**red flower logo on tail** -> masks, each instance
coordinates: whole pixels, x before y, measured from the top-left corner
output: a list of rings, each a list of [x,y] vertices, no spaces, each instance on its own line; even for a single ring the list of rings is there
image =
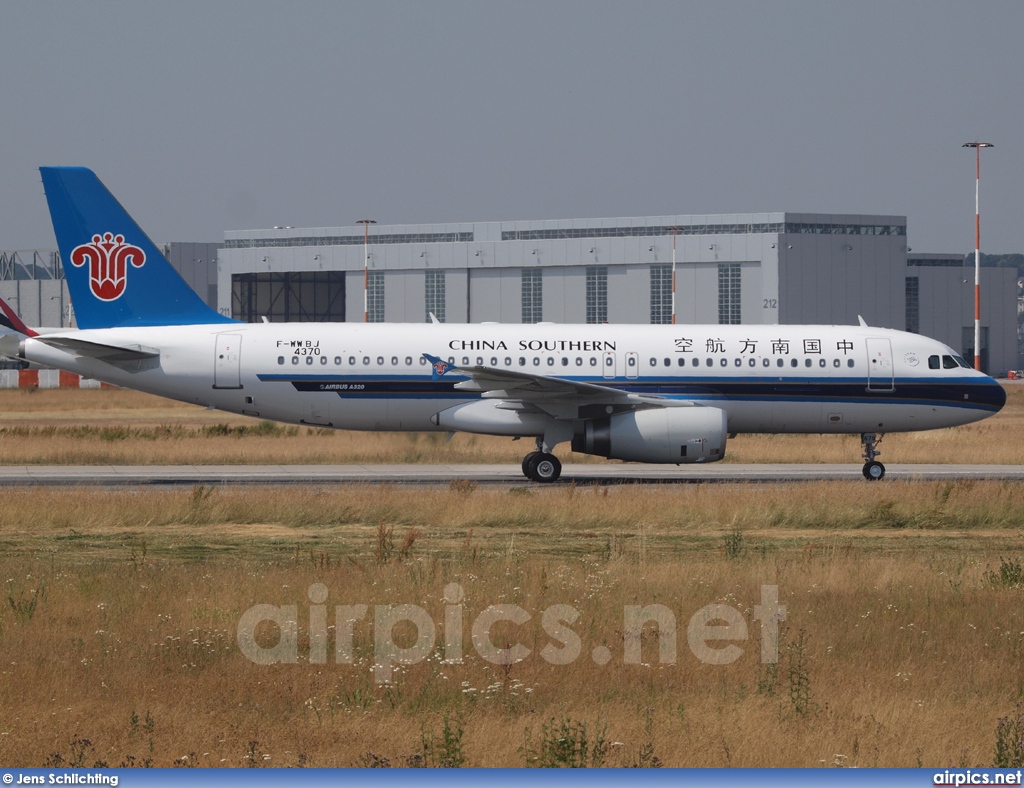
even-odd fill
[[[124,235],[108,233],[93,235],[91,243],[78,246],[72,252],[70,258],[73,266],[80,267],[89,263],[89,282],[92,293],[102,301],[113,301],[122,296],[126,288],[128,261],[135,267],[141,267],[145,262],[145,253],[138,247],[124,242]]]

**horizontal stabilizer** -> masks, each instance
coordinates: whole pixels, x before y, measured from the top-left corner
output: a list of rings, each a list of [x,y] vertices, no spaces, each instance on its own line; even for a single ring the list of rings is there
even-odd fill
[[[65,336],[59,337],[36,337],[37,341],[78,355],[91,358],[133,372],[143,369],[143,363],[159,359],[160,349],[135,344],[125,345],[111,345]]]

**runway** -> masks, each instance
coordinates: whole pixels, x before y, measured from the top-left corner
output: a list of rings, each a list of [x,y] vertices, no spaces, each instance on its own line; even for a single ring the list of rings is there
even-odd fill
[[[108,487],[218,485],[324,485],[389,484],[435,486],[444,485],[458,479],[489,485],[549,487],[525,479],[518,465],[400,465],[289,465],[211,466],[191,465],[161,466],[0,466],[0,486],[85,486]],[[720,464],[708,465],[566,464],[555,487],[570,484],[598,484],[781,483],[828,480],[857,480],[865,483],[859,464]],[[876,485],[898,480],[1001,480],[1024,481],[1024,466],[990,465],[894,465],[887,466],[886,477]]]

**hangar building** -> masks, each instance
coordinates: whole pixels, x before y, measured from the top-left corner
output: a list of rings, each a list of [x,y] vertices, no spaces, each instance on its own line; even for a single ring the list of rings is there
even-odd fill
[[[425,322],[433,315],[442,322],[671,323],[673,245],[676,263],[676,317],[678,323],[810,324],[856,324],[859,315],[872,325],[910,330],[932,336],[973,358],[973,274],[960,255],[912,254],[908,248],[905,216],[770,213],[755,214],[468,223],[429,225],[371,225],[364,254],[364,226],[308,229],[286,228],[227,232],[218,256],[217,299],[219,311],[245,321],[362,321],[364,317],[364,262],[368,263],[367,309],[370,322]],[[986,369],[998,375],[1017,367],[1016,273],[1010,269],[982,269],[982,362]]]
[[[920,254],[907,249],[906,217],[772,213],[760,214],[470,223],[435,225],[372,225],[369,232],[368,312],[371,321],[424,322],[432,315],[444,322],[522,322],[671,323],[672,260],[675,241],[678,323],[856,323],[860,314],[871,324],[922,333],[947,343],[968,358],[973,357],[973,259],[957,254]],[[162,250],[189,285],[214,308],[245,321],[363,321],[364,308],[364,227],[305,229],[284,228],[226,232],[224,243],[169,243]],[[0,294],[32,325],[69,325],[72,313],[58,253],[52,250],[0,251]],[[982,271],[982,357],[984,369],[998,376],[1018,367],[1016,271],[984,267]]]

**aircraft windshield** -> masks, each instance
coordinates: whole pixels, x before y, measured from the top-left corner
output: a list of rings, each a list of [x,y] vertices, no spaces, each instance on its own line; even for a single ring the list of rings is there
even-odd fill
[[[966,362],[963,358],[957,355],[947,355],[938,356],[940,355],[933,355],[928,358],[928,367],[933,370],[944,369],[955,369],[959,368],[972,369],[971,365]]]

